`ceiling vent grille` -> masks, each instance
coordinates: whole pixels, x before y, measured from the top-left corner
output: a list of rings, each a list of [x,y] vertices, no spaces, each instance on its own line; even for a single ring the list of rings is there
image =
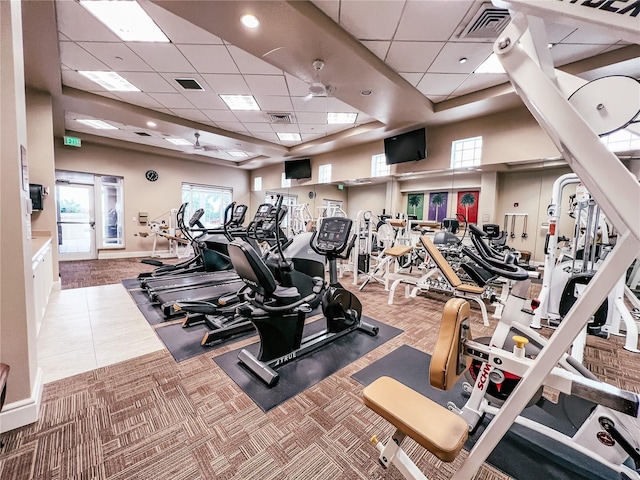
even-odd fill
[[[152,136],[149,133],[145,132],[133,132],[136,134],[140,136],[148,137]]]
[[[205,89],[195,80],[196,79],[191,78],[176,78],[175,81],[185,90],[199,90],[201,91]]]
[[[292,114],[288,113],[268,113],[269,118],[271,123],[280,124],[289,124],[293,123]]]
[[[479,10],[469,23],[460,36],[460,38],[479,39],[496,39],[501,32],[506,27],[510,20],[510,16],[508,10],[493,7],[492,4],[487,2],[482,4]]]

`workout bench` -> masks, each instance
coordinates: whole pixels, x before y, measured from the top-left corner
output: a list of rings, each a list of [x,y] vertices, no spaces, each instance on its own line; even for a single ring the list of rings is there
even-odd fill
[[[439,272],[448,284],[454,297],[461,298],[476,302],[479,306],[482,314],[484,326],[489,326],[488,315],[487,309],[482,297],[485,291],[484,288],[474,285],[464,284],[438,249],[428,237],[423,235],[420,240],[427,253],[435,263]],[[410,296],[415,297],[419,290],[429,290],[430,286],[426,283],[419,282],[413,289]],[[390,292],[390,298],[392,298],[392,292]]]
[[[390,377],[380,377],[363,390],[363,403],[397,428],[391,440],[384,444],[374,436],[371,440],[380,452],[379,461],[386,467],[393,463],[407,479],[426,479],[401,448],[401,442],[408,436],[443,461],[450,462],[454,460],[462,448],[468,436],[469,426],[462,417]],[[470,339],[469,322],[469,303],[462,298],[453,298],[448,301],[445,306],[436,347],[429,368],[429,380],[431,385],[442,390],[448,390],[453,387],[470,362],[462,356],[462,347],[465,340]]]

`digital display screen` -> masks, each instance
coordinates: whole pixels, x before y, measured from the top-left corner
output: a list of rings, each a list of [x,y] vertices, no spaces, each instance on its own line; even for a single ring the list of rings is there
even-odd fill
[[[258,213],[265,213],[269,211],[271,207],[270,205],[266,204],[260,207],[258,211],[260,212]]]
[[[351,221],[349,220],[339,219],[341,220],[326,220],[322,222],[319,236],[320,240],[334,244],[338,247],[346,242],[348,236],[351,228]]]

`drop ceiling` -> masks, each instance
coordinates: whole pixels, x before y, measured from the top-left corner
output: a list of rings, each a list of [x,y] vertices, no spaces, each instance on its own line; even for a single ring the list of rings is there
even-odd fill
[[[48,2],[24,2],[25,41],[26,83],[52,92],[60,131],[98,142],[126,142],[133,147],[146,146],[173,155],[248,169],[379,139],[417,127],[450,123],[521,105],[504,74],[474,74],[474,70],[490,55],[494,38],[470,37],[465,31],[477,14],[492,6],[481,1],[464,0],[452,1],[411,0],[371,1],[366,0],[270,1],[138,1],[169,39],[170,43],[123,42],[76,1],[56,0],[52,9]],[[578,29],[557,23],[546,26],[555,65],[587,78],[595,71],[605,75],[610,68],[636,77],[640,75],[637,46],[629,46],[615,37],[615,33]],[[86,70],[115,71],[138,88],[141,92],[109,92],[77,72]],[[231,111],[218,95],[222,94],[250,94],[256,98],[260,111]],[[357,113],[355,124],[327,124],[327,112]],[[255,31],[244,28],[238,20],[243,13],[254,13],[262,23]],[[81,119],[100,119],[118,128],[100,131],[77,122]],[[175,79],[194,79],[204,90],[185,90]],[[309,85],[315,82],[329,87],[323,96],[309,96]],[[298,133],[299,141],[281,141],[277,133]],[[191,145],[175,146],[165,138],[184,138]],[[325,65],[320,71],[312,66],[315,59],[322,59]],[[245,157],[232,157],[228,151],[245,151]],[[194,149],[196,131],[202,148]]]

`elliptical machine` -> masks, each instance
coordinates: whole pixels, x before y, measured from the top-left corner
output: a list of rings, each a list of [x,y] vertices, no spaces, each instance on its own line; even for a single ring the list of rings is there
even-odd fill
[[[347,259],[355,242],[355,236],[350,236],[352,220],[341,217],[331,217],[323,220],[317,233],[313,233],[310,243],[312,249],[328,259],[330,278],[329,287],[325,289],[324,279],[316,277],[313,292],[302,298],[297,288],[278,286],[270,270],[255,252],[245,242],[235,241],[230,244],[229,253],[235,269],[251,291],[244,296],[248,303],[238,308],[238,314],[246,317],[253,323],[260,337],[260,348],[257,357],[243,348],[238,355],[238,360],[268,386],[272,387],[279,381],[279,375],[276,368],[305,355],[349,333],[359,330],[373,336],[377,335],[379,328],[361,321],[362,305],[355,295],[343,288],[338,280],[337,258]],[[311,309],[309,304],[322,294],[322,308],[326,321],[326,328],[315,334],[302,338],[306,315]]]

